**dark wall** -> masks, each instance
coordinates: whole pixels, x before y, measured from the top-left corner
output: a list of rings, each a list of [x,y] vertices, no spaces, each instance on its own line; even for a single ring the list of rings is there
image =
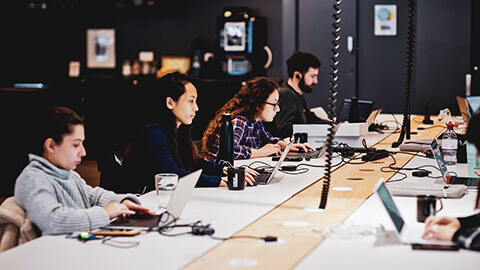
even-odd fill
[[[153,50],[157,58],[163,55],[191,55],[191,45],[197,38],[214,47],[216,39],[216,17],[221,15],[224,7],[233,6],[243,6],[250,7],[256,16],[267,17],[268,44],[273,52],[273,63],[268,72],[269,76],[280,77],[283,67],[281,59],[281,16],[282,2],[273,0],[260,1],[248,0],[243,1],[235,0],[224,1],[220,0],[207,1],[179,0],[177,1],[161,1],[162,6],[153,8],[104,8],[98,9],[93,0],[88,9],[76,8],[72,9],[22,10],[2,7],[0,14],[0,36],[4,37],[0,54],[2,60],[0,81],[53,81],[59,78],[65,78],[68,73],[68,61],[80,60],[83,73],[97,73],[102,71],[86,70],[86,29],[91,28],[116,28],[116,45],[117,67],[114,74],[120,74],[120,65],[124,59],[138,59],[138,51]]]
[[[454,113],[459,114],[455,96],[465,96],[465,74],[469,71],[470,37],[470,0],[424,0],[418,1],[417,14],[417,45],[415,79],[412,98],[412,112],[422,114],[427,101],[432,102],[431,114],[438,114],[439,110],[448,107]],[[381,1],[361,0],[359,7],[359,62],[358,87],[361,98],[375,100],[376,104],[391,112],[402,112],[405,104],[404,100],[406,71],[405,67],[406,37],[406,28],[408,24],[408,1]],[[373,32],[374,4],[396,4],[398,13],[397,26],[397,36],[392,37],[374,36]]]
[[[332,45],[334,27],[331,25],[334,21],[333,14],[334,10],[332,1],[300,0],[299,5],[299,50],[309,51],[317,56],[321,62],[321,66],[319,70],[318,84],[314,86],[314,92],[305,95],[307,102],[310,107],[322,106],[327,111],[327,107],[331,88],[330,83],[331,64],[333,44]],[[337,113],[344,98],[350,98],[355,95],[355,77],[356,73],[355,60],[356,49],[351,54],[347,49],[347,36],[355,37],[356,27],[355,10],[355,1],[342,1],[341,8],[340,39],[337,43],[341,46],[336,51],[339,55],[338,77],[337,96],[338,101],[336,111]]]
[[[266,17],[268,42],[274,57],[267,76],[280,77],[284,67],[281,59],[282,21],[282,2],[273,0],[227,0],[197,1],[191,0],[157,1],[162,6],[151,8],[112,8],[112,0],[98,1],[70,1],[81,4],[78,8],[64,9],[30,10],[16,7],[27,1],[6,0],[0,4],[0,88],[1,108],[0,123],[2,127],[0,170],[3,176],[0,188],[0,197],[13,194],[13,183],[26,162],[26,143],[29,132],[28,120],[32,118],[36,109],[51,105],[58,105],[71,107],[85,118],[87,158],[95,159],[107,148],[121,151],[128,138],[129,132],[145,101],[144,97],[155,85],[154,81],[142,80],[137,84],[120,78],[120,67],[123,59],[137,59],[139,51],[152,50],[158,60],[162,55],[173,56],[191,56],[193,42],[200,40],[207,46],[216,46],[216,17],[221,15],[224,7],[235,6],[245,6],[251,8],[255,16]],[[240,82],[233,80],[214,83],[210,81],[197,81],[200,108],[193,131],[194,139],[200,139],[204,128],[213,115],[240,87]],[[116,68],[103,70],[86,69],[86,31],[90,28],[114,28],[116,32]],[[51,87],[40,93],[18,93],[1,90],[14,82],[47,82]],[[70,61],[81,61],[81,79],[68,79],[68,65]],[[61,1],[45,1],[51,3]]]

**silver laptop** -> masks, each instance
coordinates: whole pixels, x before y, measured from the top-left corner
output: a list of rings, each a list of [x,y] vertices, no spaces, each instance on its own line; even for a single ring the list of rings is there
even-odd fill
[[[448,175],[448,169],[438,145],[437,141],[435,139],[431,142],[430,147],[437,163],[439,167],[443,179],[446,184],[461,184],[465,185],[470,189],[478,189],[480,182],[480,178],[476,177],[459,177],[455,175]]]
[[[278,161],[277,162],[273,170],[274,171],[262,171],[255,179],[256,183],[260,185],[264,185],[268,184],[272,181],[276,174],[278,172],[281,165],[285,159],[293,143],[293,140],[290,140],[290,143],[287,145]]]
[[[379,197],[386,210],[394,225],[396,234],[401,242],[407,244],[422,244],[445,245],[454,245],[454,243],[450,241],[444,241],[426,240],[422,238],[426,226],[422,223],[416,223],[413,225],[407,224],[402,217],[395,203],[391,194],[386,187],[384,183],[384,179],[380,178],[374,189],[374,191]]]
[[[148,215],[133,215],[123,219],[118,218],[112,220],[110,224],[105,227],[108,229],[132,229],[151,230],[155,230],[162,226],[166,225],[178,218],[179,218],[202,172],[202,170],[198,170],[179,179],[178,184],[166,208],[165,212],[152,216]]]

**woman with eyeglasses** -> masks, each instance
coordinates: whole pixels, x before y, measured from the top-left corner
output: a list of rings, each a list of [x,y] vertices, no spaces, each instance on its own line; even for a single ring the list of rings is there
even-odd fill
[[[203,137],[203,150],[205,159],[216,160],[219,150],[219,145],[220,137],[219,133],[223,114],[227,112],[231,114],[234,137],[234,159],[245,159],[270,156],[271,155],[279,156],[288,144],[279,138],[272,136],[265,128],[263,122],[272,122],[276,114],[280,109],[278,103],[279,99],[278,84],[264,77],[256,77],[245,84],[233,98],[228,101],[216,114],[207,127]],[[293,144],[290,150],[295,151],[301,150],[305,151],[312,150],[312,147],[307,144]]]

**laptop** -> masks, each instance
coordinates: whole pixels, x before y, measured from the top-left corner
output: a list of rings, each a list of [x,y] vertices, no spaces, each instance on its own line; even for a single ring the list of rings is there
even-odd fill
[[[104,227],[108,229],[129,229],[152,230],[156,230],[160,227],[168,224],[174,220],[180,217],[191,193],[193,190],[203,170],[200,169],[179,179],[178,184],[164,212],[152,216],[148,215],[133,215],[124,219],[118,218],[112,220],[110,224]]]
[[[376,193],[380,199],[386,210],[394,225],[396,234],[401,242],[407,244],[423,244],[442,245],[454,246],[455,244],[450,241],[445,241],[427,240],[422,238],[426,226],[422,223],[415,223],[415,225],[407,224],[401,215],[395,203],[391,194],[386,187],[384,183],[384,179],[380,178],[376,185],[374,189],[374,193]]]
[[[433,140],[430,145],[430,147],[437,163],[441,172],[443,178],[446,184],[461,184],[466,185],[470,189],[478,189],[480,182],[480,178],[474,177],[460,177],[453,175],[449,175],[448,172],[447,166],[445,162],[436,140]]]
[[[258,173],[260,173],[256,178],[255,176],[255,181],[260,185],[264,185],[269,184],[279,170],[289,151],[293,143],[293,140],[291,140],[284,150],[281,156],[277,162],[273,170],[274,171],[270,171],[262,170]]]
[[[323,145],[321,148],[314,151],[308,152],[290,152],[287,154],[287,158],[303,158],[307,160],[319,158],[323,156],[326,152],[326,149]],[[337,123],[339,124],[336,124],[333,130],[333,136],[335,136],[339,128],[342,123]]]
[[[368,118],[372,111],[374,106],[374,101],[362,100],[358,100],[358,103],[360,120],[364,121]],[[336,123],[341,123],[345,121],[348,121],[350,108],[351,104],[351,99],[344,99],[344,100],[339,111],[336,121]]]

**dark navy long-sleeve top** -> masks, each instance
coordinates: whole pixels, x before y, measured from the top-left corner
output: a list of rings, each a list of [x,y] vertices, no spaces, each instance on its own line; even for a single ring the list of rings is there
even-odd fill
[[[166,130],[161,124],[151,124],[145,128],[137,143],[133,146],[129,157],[125,165],[129,174],[129,182],[134,183],[136,191],[140,192],[146,186],[146,191],[154,190],[154,175],[158,173],[176,173],[180,178],[192,172],[182,169],[182,164],[177,164],[171,152],[169,145],[170,139]],[[196,187],[218,187],[221,181],[222,170],[224,165],[220,165],[213,162],[202,159],[198,159],[193,169],[204,169],[197,183]],[[179,156],[180,162],[183,162],[183,157]]]

